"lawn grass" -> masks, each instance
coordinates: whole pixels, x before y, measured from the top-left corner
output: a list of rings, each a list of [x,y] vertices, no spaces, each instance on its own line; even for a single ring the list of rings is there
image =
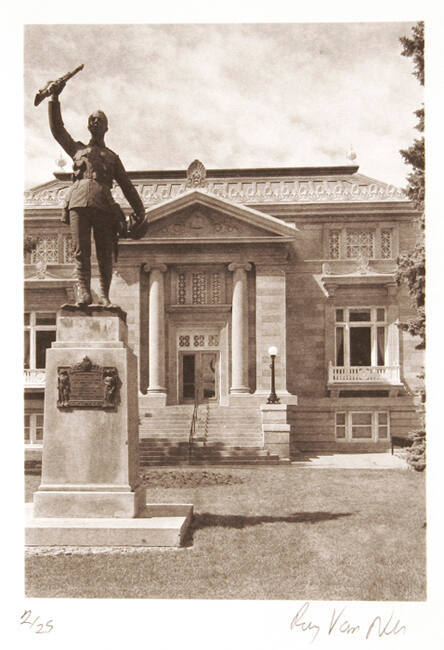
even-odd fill
[[[188,547],[180,549],[150,549],[124,553],[79,553],[53,555],[33,554],[26,558],[26,596],[31,597],[240,599],[355,600],[425,600],[425,478],[423,473],[403,470],[350,470],[285,467],[227,468],[207,468],[207,478],[216,472],[223,480],[177,480],[177,472],[190,479],[190,472],[197,478],[202,470],[167,470],[176,474],[175,479],[156,469],[151,471],[146,499],[151,502],[194,503],[195,516]],[[41,478],[35,476],[27,476],[27,496],[29,501]]]

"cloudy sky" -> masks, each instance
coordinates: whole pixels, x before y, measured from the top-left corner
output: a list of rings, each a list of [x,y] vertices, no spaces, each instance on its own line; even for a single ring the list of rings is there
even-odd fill
[[[50,180],[62,150],[49,133],[46,101],[36,108],[32,104],[37,89],[84,62],[86,68],[69,82],[61,97],[64,124],[75,139],[88,141],[87,116],[98,107],[105,111],[110,122],[106,145],[118,152],[127,170],[154,169],[185,169],[194,158],[200,159],[207,168],[331,165],[348,163],[347,154],[352,144],[362,173],[403,187],[409,168],[404,165],[398,149],[409,146],[416,134],[414,113],[422,101],[422,89],[412,73],[412,61],[401,55],[400,35],[410,35],[412,23],[337,23],[130,25],[27,25],[24,34],[25,184],[27,188]]]

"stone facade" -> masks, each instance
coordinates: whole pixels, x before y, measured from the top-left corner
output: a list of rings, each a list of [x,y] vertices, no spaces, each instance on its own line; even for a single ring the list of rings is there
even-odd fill
[[[396,286],[394,275],[398,253],[414,247],[414,208],[399,190],[359,174],[357,167],[207,170],[195,161],[192,171],[134,172],[130,175],[146,206],[149,228],[141,240],[121,240],[111,291],[111,300],[127,312],[128,343],[138,359],[139,409],[146,426],[141,426],[141,436],[149,437],[148,418],[181,404],[210,404],[206,413],[218,413],[222,437],[224,417],[233,426],[227,409],[256,409],[262,428],[257,431],[257,444],[284,458],[301,452],[377,450],[388,449],[391,436],[404,436],[417,425],[413,399],[423,361],[417,342],[396,326],[410,314],[410,300],[405,290]],[[36,367],[39,346],[50,346],[51,335],[44,328],[63,302],[72,300],[74,283],[69,231],[59,220],[60,205],[69,183],[69,174],[57,173],[54,180],[25,194],[25,233],[34,238],[35,249],[27,255],[25,269],[25,307],[29,348],[25,395],[29,450],[37,449],[35,416],[43,403],[44,369]],[[280,408],[265,408],[270,389],[270,346],[277,346],[275,382]],[[116,189],[115,196],[128,214],[129,208]]]

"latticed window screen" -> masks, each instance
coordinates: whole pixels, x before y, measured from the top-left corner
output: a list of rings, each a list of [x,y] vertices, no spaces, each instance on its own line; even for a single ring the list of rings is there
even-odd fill
[[[74,263],[74,252],[72,236],[70,235],[65,235],[63,239],[63,263]]]
[[[374,257],[374,233],[371,231],[363,231],[360,230],[356,231],[347,231],[346,238],[346,258],[355,259],[363,256],[370,259]]]
[[[329,259],[339,259],[340,255],[340,231],[335,231],[333,230],[329,232]]]
[[[221,304],[221,277],[220,273],[211,273],[211,304]]]
[[[204,333],[200,332],[196,333],[192,332],[188,333],[182,332],[177,335],[178,348],[182,349],[185,348],[219,348],[220,338],[218,333]]]
[[[35,264],[39,262],[50,263],[58,263],[59,259],[58,235],[48,235],[38,238],[36,248],[31,253],[31,263]]]
[[[207,292],[207,278],[205,272],[197,272],[192,274],[192,304],[206,304]]]
[[[211,271],[201,270],[191,271],[184,270],[177,273],[175,290],[176,300],[176,304],[183,305],[218,305],[223,303],[225,299],[225,278],[223,270]]]
[[[390,259],[392,256],[392,230],[381,230],[381,257],[384,259]]]
[[[185,304],[186,300],[186,285],[185,274],[181,272],[178,276],[177,297],[178,304]]]

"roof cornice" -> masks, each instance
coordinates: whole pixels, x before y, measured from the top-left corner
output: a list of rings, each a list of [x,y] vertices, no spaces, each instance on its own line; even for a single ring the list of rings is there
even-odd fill
[[[344,165],[342,166],[289,167],[243,168],[211,169],[206,169],[206,178],[234,178],[263,177],[324,176],[347,175],[355,174],[360,167],[356,165]],[[179,170],[138,170],[126,172],[132,180],[151,179],[187,179],[187,170]],[[65,172],[54,172],[54,177],[59,180],[63,181],[67,181],[71,179],[71,173]]]

